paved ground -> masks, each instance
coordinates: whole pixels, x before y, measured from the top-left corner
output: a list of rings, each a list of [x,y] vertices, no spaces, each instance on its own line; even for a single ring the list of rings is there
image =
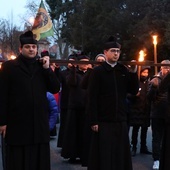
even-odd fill
[[[79,164],[70,164],[60,156],[60,148],[57,148],[57,136],[56,138],[51,140],[50,142],[51,150],[51,170],[87,170],[87,168],[85,167],[81,167],[81,165]],[[147,155],[139,154],[139,145],[138,148],[137,154],[136,156],[132,158],[133,162],[133,170],[152,170],[152,164],[153,162],[152,157],[151,155]],[[148,136],[148,140],[147,141],[149,150],[151,150],[151,129],[149,128]],[[1,153],[0,156],[0,170],[2,170],[2,164]],[[131,128],[130,130],[130,136],[131,134]]]

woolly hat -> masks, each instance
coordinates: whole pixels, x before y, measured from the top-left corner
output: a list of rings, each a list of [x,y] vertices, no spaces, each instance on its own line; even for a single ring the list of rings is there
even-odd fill
[[[163,64],[170,64],[170,60],[164,60],[160,63]],[[170,69],[170,66],[161,66],[161,68],[168,69]]]
[[[98,54],[95,58],[96,61],[98,58],[99,57],[103,57],[105,60],[106,58],[104,54]]]
[[[34,38],[32,31],[28,31],[20,35],[20,41],[21,45],[28,44],[36,44],[37,46],[37,40],[35,39]]]
[[[114,36],[110,36],[106,42],[105,41],[103,49],[106,50],[112,48],[119,48],[120,50],[121,46],[117,41],[116,43],[116,38]]]

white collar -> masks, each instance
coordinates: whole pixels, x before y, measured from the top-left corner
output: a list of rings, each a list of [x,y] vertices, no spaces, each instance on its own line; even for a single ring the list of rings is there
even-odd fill
[[[106,61],[111,67],[116,67],[114,66],[118,63],[117,62],[113,63],[108,63],[110,62]]]

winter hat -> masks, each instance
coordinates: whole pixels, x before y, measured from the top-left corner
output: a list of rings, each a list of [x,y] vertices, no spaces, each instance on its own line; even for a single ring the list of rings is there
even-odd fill
[[[20,35],[20,39],[19,37],[21,45],[28,44],[36,44],[37,46],[37,40],[35,39],[34,38],[32,31],[28,31]]]
[[[106,58],[104,54],[98,54],[95,58],[95,62],[98,58],[99,57],[103,57],[105,60]]]
[[[170,64],[170,60],[164,60],[160,63],[163,64]],[[166,69],[170,69],[170,66],[161,66],[161,68]]]
[[[120,50],[121,46],[117,41],[116,43],[116,38],[114,36],[110,36],[106,42],[105,41],[103,49],[106,50],[107,50],[111,48],[119,48]]]

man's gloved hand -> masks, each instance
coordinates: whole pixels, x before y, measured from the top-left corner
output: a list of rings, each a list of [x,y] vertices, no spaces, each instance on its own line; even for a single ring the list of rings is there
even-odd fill
[[[50,66],[50,60],[49,56],[43,56],[45,57],[41,58],[43,66],[44,69],[48,69]]]
[[[157,78],[153,78],[150,82],[150,83],[152,86],[153,87],[157,88],[159,85],[159,79]]]

